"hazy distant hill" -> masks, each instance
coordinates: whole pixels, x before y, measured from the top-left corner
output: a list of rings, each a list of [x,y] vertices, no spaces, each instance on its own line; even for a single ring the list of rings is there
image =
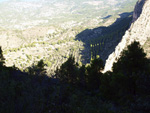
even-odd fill
[[[4,1],[0,3],[0,15],[1,15],[0,19],[0,23],[1,27],[6,28],[12,28],[19,29],[30,28],[34,26],[41,25],[47,25],[65,22],[71,21],[80,22],[86,21],[94,18],[97,17],[100,19],[108,15],[112,15],[123,12],[124,11],[131,11],[134,5],[137,0],[95,0],[97,1],[89,0],[2,0]]]

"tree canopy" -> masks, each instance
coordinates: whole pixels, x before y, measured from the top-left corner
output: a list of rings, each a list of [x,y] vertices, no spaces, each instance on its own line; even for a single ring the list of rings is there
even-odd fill
[[[5,62],[5,57],[4,59],[3,53],[1,47],[0,48],[0,66],[3,66]]]
[[[141,72],[149,70],[148,69],[148,62],[149,62],[147,58],[146,57],[146,53],[144,53],[144,51],[140,44],[138,44],[140,43],[135,41],[131,43],[132,44],[128,46],[126,50],[123,50],[123,53],[122,51],[121,56],[116,63],[113,64],[113,72],[120,72],[126,75],[132,75],[133,73],[137,73],[143,71]]]

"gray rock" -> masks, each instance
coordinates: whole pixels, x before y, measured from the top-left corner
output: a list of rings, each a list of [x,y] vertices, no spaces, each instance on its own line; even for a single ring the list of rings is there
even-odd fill
[[[144,45],[148,38],[150,38],[150,20],[149,22],[150,18],[150,0],[139,0],[136,5],[135,8],[133,15],[133,19],[132,22],[133,22],[130,27],[126,32],[121,41],[115,49],[115,51],[113,53],[109,55],[108,59],[106,60],[105,69],[104,67],[104,72],[109,71],[111,71],[113,64],[120,56],[121,52],[130,44],[135,40],[135,41],[139,41],[141,45]]]

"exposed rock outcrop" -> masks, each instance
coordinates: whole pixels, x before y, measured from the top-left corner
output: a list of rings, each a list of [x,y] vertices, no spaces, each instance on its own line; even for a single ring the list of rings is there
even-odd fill
[[[133,18],[132,22],[134,22],[138,19],[142,12],[143,6],[144,5],[146,0],[140,0],[136,3],[133,14]]]
[[[135,40],[140,42],[141,45],[145,45],[143,44],[148,40],[146,39],[150,38],[150,0],[139,0],[136,5],[135,8],[133,16],[133,21],[131,22],[133,22],[130,27],[129,30],[127,30],[125,34],[122,39],[122,40],[118,45],[115,50],[108,58],[106,61],[105,68],[104,67],[104,72],[111,70],[114,62],[116,62],[116,61],[120,56],[120,55],[123,50],[124,49]]]

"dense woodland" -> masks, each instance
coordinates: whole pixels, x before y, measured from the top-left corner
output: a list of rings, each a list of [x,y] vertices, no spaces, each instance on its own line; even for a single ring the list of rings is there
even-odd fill
[[[56,71],[54,78],[51,78],[46,75],[45,64],[44,66],[43,60],[39,61],[37,65],[27,68],[28,72],[21,71],[14,66],[12,67],[5,67],[5,59],[2,51],[0,48],[0,113],[149,113],[150,109],[150,60],[146,58],[146,55],[138,42],[134,41],[131,45],[128,46],[126,50],[123,51],[119,59],[117,59],[117,62],[113,64],[112,72],[101,73],[104,67],[103,61],[100,58],[92,59],[90,65],[85,65],[79,66],[79,64],[75,62],[75,58],[72,56],[69,57],[67,61],[60,66]]]

